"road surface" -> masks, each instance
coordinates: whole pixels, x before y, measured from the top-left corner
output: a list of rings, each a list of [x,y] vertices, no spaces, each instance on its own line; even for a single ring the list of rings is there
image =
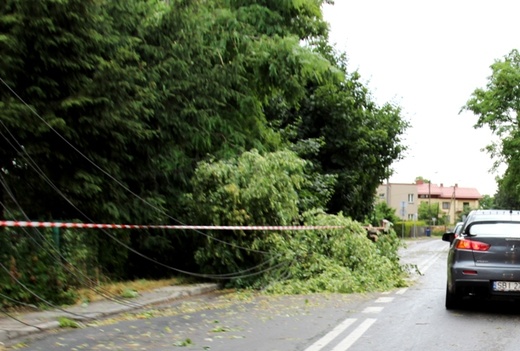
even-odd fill
[[[471,350],[518,351],[520,339],[516,331],[520,318],[520,309],[513,303],[486,303],[477,301],[458,311],[448,311],[444,308],[447,244],[436,237],[412,240],[402,252],[402,261],[417,268],[420,274],[413,274],[413,283],[408,287],[385,292],[352,295],[330,294],[273,297],[248,294],[215,294],[182,300],[144,310],[136,315],[121,316],[87,328],[52,334],[28,343],[23,350],[163,350],[260,351],[385,351],[422,350],[426,351]]]

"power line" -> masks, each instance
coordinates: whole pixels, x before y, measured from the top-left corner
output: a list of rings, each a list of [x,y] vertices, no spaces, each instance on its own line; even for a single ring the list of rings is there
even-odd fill
[[[138,256],[163,267],[180,273],[197,277],[212,279],[236,279],[261,274],[281,266],[283,263],[252,273],[251,272],[274,261],[275,257],[260,263],[260,264],[238,272],[217,275],[213,274],[200,274],[179,269],[164,264],[145,255],[130,247],[114,236],[105,231],[104,233],[117,243]],[[70,147],[89,163],[108,177],[125,190],[144,203],[175,222],[185,226],[182,222],[166,213],[161,209],[155,206],[141,197],[126,186],[120,181],[114,177],[101,167],[90,159],[64,137],[39,115],[36,110],[27,104],[7,83],[1,76],[0,80],[13,95],[20,101],[41,121],[53,132]],[[22,156],[30,167],[34,169],[48,184],[76,210],[91,222],[93,222],[63,194],[45,174],[32,159],[25,149],[2,121],[0,122],[11,138],[18,146],[13,145],[7,136],[2,133],[2,135],[15,151],[21,152]],[[214,237],[205,233],[195,230],[197,233],[201,234],[214,241],[250,252],[264,254],[269,254],[267,251],[257,250],[237,245]]]
[[[52,303],[39,295],[30,289],[18,279],[17,279],[15,275],[13,275],[5,265],[0,262],[0,268],[2,268],[16,283],[33,296],[47,305],[66,313],[80,317],[85,318],[86,316],[74,312],[68,311]]]
[[[18,141],[16,137],[12,134],[4,123],[0,119],[0,122],[11,138],[19,146],[16,148],[3,133],[0,133],[7,141],[12,148],[16,151],[21,151],[23,158],[31,168],[33,168],[51,187],[54,190],[81,215],[92,223],[94,222],[74,204],[68,198],[45,174],[38,166],[32,158]],[[202,232],[196,229],[195,232],[204,236],[214,241],[236,248],[251,252],[267,254],[268,252],[248,248],[224,241]],[[170,216],[160,209],[145,200],[130,190],[119,181],[110,175],[109,178],[114,180],[126,190],[153,209],[182,225],[187,225]],[[90,163],[95,164],[95,163],[89,159],[78,150],[56,131],[46,122],[29,106],[5,83],[0,76],[0,81],[1,81],[40,119],[44,121],[51,129],[54,132],[83,157],[88,159]],[[104,171],[100,167],[96,165],[96,168],[100,169],[103,173],[108,175],[108,172]]]

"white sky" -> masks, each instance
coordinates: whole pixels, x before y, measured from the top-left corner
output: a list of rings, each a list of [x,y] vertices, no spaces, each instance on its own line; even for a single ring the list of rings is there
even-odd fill
[[[496,190],[495,174],[490,173],[492,162],[489,155],[480,150],[491,142],[492,134],[486,129],[473,129],[478,117],[469,112],[459,113],[475,89],[484,87],[491,72],[490,65],[496,60],[501,59],[513,49],[519,48],[520,34],[519,28],[520,0],[439,0],[435,1],[401,0],[335,0],[336,5],[324,7],[324,16],[331,26],[330,41],[347,54],[350,72],[357,70],[379,105],[388,102],[394,102],[403,108],[403,117],[412,124],[405,137],[405,143],[409,148],[403,160],[393,165],[395,173],[390,182],[412,183],[418,175],[430,179],[433,183],[451,186],[456,183],[461,187],[474,187],[483,195],[494,195]]]

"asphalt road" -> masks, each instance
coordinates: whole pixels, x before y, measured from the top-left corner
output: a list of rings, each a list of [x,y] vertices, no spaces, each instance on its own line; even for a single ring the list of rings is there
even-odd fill
[[[143,310],[137,314],[123,315],[100,324],[57,334],[50,334],[25,346],[24,350],[152,350],[271,351],[372,351],[423,350],[427,351],[472,350],[517,351],[520,340],[515,331],[520,319],[520,309],[512,303],[493,304],[476,301],[457,311],[447,311],[444,307],[447,244],[437,237],[412,241],[402,253],[402,262],[415,265],[421,274],[414,274],[414,282],[409,287],[380,293],[356,295],[322,294],[302,296],[269,297],[244,294],[240,295],[221,293],[190,298]]]

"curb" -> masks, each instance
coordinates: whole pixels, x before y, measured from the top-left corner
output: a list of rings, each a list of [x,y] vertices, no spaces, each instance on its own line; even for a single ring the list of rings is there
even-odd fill
[[[2,345],[8,346],[15,343],[25,337],[37,335],[47,331],[60,329],[60,324],[57,318],[65,316],[69,319],[77,322],[82,323],[105,318],[115,315],[140,309],[152,305],[166,302],[192,296],[200,295],[218,290],[219,288],[218,284],[208,283],[185,286],[173,286],[160,288],[149,292],[144,293],[138,297],[133,305],[124,305],[120,303],[112,301],[100,301],[93,303],[86,307],[70,307],[70,316],[65,312],[56,313],[56,311],[44,311],[37,313],[41,318],[34,317],[34,321],[27,321],[28,326],[20,323],[7,323],[11,320],[4,318],[4,322],[0,320],[0,349]],[[25,315],[21,315],[18,319],[23,320]]]

